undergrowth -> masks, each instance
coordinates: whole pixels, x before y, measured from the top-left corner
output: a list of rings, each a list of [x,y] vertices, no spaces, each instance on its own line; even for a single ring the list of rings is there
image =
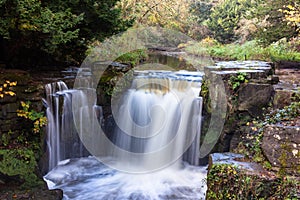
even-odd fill
[[[300,61],[300,53],[293,49],[286,40],[281,40],[266,47],[260,45],[258,41],[254,40],[245,42],[244,44],[235,44],[237,43],[227,44],[223,45],[216,42],[211,41],[207,42],[207,39],[194,44],[189,45],[184,49],[189,53],[194,54],[200,56],[210,56],[226,60],[259,60],[276,62],[277,61]]]

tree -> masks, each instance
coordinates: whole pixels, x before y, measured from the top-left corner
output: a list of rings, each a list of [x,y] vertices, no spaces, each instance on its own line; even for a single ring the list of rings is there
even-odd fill
[[[258,19],[256,25],[258,29],[255,35],[263,44],[268,45],[281,39],[284,38],[290,39],[297,35],[297,30],[294,26],[290,26],[285,20],[285,15],[282,11],[286,5],[294,4],[294,0],[284,0],[286,1],[278,0],[265,0],[267,1],[260,0],[256,0],[257,6],[253,10],[253,14],[252,18]],[[300,0],[296,0],[297,3]]]
[[[210,15],[208,23],[207,22],[208,27],[212,32],[214,36],[219,42],[224,43],[229,43],[235,41],[237,38],[234,31],[240,27],[238,25],[241,18],[245,12],[248,5],[246,0],[224,0],[212,8],[212,11]]]
[[[284,4],[283,9],[279,9],[280,12],[284,13],[284,16],[286,22],[287,20],[287,25],[291,26],[295,28],[297,33],[299,37],[300,35],[300,8],[298,3],[294,2],[293,5],[289,4],[290,5],[285,5]]]
[[[122,9],[122,14],[123,18],[133,20],[138,24],[148,25],[152,26],[156,26],[158,25],[165,28],[175,29],[176,30],[187,33],[193,19],[193,15],[190,11],[190,1],[188,0],[127,0],[121,0],[118,4],[118,8]]]
[[[113,8],[118,0],[100,0],[96,1],[90,0],[46,0],[42,1],[38,0],[0,0],[0,9],[1,13],[0,20],[0,39],[2,51],[4,50],[2,57],[7,63],[22,63],[39,64],[40,61],[47,62],[48,58],[59,60],[64,60],[69,56],[73,54],[73,58],[79,61],[83,58],[86,45],[94,39],[102,40],[106,37],[119,32],[125,30],[130,23],[120,19],[120,10]]]
[[[213,3],[209,0],[205,0],[207,1],[198,1],[191,5],[191,11],[195,16],[197,23],[201,24],[207,20],[209,19],[211,12],[212,6],[213,8]]]

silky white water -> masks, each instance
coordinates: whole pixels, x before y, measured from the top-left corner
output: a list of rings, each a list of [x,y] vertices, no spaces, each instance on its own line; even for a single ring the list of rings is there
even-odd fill
[[[202,74],[195,72],[137,71],[129,89],[124,92],[120,97],[113,100],[112,104],[118,105],[112,108],[116,124],[115,130],[111,133],[106,133],[107,137],[99,138],[96,132],[94,140],[90,138],[88,145],[98,145],[103,149],[108,149],[107,142],[102,142],[108,138],[118,149],[122,149],[122,151],[111,150],[100,157],[91,156],[87,157],[81,152],[83,148],[77,148],[82,145],[76,136],[66,133],[67,129],[56,127],[73,127],[64,123],[72,123],[72,119],[68,120],[53,113],[57,108],[50,110],[47,115],[51,122],[48,128],[48,144],[51,158],[49,167],[51,171],[44,177],[50,189],[59,188],[63,190],[65,199],[80,199],[119,200],[134,199],[138,200],[181,199],[205,199],[206,186],[205,182],[206,172],[205,167],[198,167],[199,155],[202,99],[198,97],[200,90]],[[71,112],[66,108],[75,96],[85,102],[84,92],[63,89],[51,97],[63,96],[65,100],[63,105],[62,116],[66,116],[65,111]],[[63,143],[56,138],[65,138],[64,134],[69,134],[68,142],[75,145],[62,149]],[[95,104],[94,108],[98,118],[101,124],[101,112]],[[87,115],[83,108],[82,121],[91,121]],[[48,104],[54,100],[47,100]],[[74,144],[71,138],[75,137]],[[85,129],[80,125],[80,129]]]

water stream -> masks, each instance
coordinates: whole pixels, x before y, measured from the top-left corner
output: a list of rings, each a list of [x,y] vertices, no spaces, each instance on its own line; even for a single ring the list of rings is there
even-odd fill
[[[177,72],[163,71],[136,71],[131,85],[120,97],[113,100],[112,104],[117,105],[112,110],[117,125],[114,131],[106,134],[106,138],[102,138],[100,144],[103,149],[109,148],[103,140],[107,139],[122,151],[109,151],[99,159],[99,156],[91,155],[81,141],[74,124],[72,109],[72,101],[79,96],[84,99],[84,94],[77,90],[69,90],[63,82],[47,85],[46,89],[47,95],[46,99],[48,123],[48,146],[50,159],[49,164],[49,173],[44,177],[50,189],[58,188],[63,190],[65,199],[75,199],[124,200],[128,199],[137,200],[184,199],[188,200],[205,199],[206,183],[205,185],[206,171],[205,167],[197,166],[199,162],[199,153],[202,99],[199,95],[203,73],[182,71]],[[101,107],[94,105],[93,109],[97,116],[97,121],[93,122],[103,124]],[[90,119],[82,113],[82,121]],[[132,169],[136,169],[136,173],[132,173]],[[129,156],[128,152],[136,156]],[[95,142],[99,144],[95,136]]]

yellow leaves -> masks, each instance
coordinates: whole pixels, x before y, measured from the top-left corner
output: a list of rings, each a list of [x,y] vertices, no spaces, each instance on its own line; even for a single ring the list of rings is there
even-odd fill
[[[286,6],[286,7],[291,10],[295,10],[295,8],[291,5],[290,5]]]
[[[10,91],[5,91],[4,94],[12,96],[15,96],[16,94],[14,92]]]
[[[20,25],[19,28],[21,30],[37,30],[38,29],[35,25],[27,24],[29,23],[24,23]]]
[[[28,119],[32,121],[33,123],[33,127],[32,131],[35,133],[39,133],[41,132],[41,128],[47,124],[47,118],[45,117],[43,112],[38,112],[32,109],[28,109],[30,108],[30,102],[25,102],[21,101],[22,110],[17,110],[17,116],[22,117],[26,119]]]
[[[13,87],[17,85],[17,81],[13,82],[12,82],[8,80],[6,80],[2,85],[1,87],[0,85],[0,98],[3,98],[8,95],[9,96],[14,96],[16,95],[15,92],[11,91],[12,87]]]
[[[299,32],[299,36],[300,34],[300,9],[297,3],[294,4],[296,5],[289,5],[282,7],[285,9],[279,9],[278,11],[284,14],[285,14],[285,21],[287,21],[289,26],[290,25],[296,27]]]
[[[11,88],[12,87],[17,85],[17,81],[13,82],[11,82],[7,80],[5,81],[7,85],[8,84]]]
[[[30,104],[23,101],[21,101],[21,105],[24,109],[28,110],[30,105]]]
[[[39,133],[41,128],[47,124],[47,118],[44,116],[40,118],[35,121],[34,120],[34,125],[33,132],[35,133]]]

